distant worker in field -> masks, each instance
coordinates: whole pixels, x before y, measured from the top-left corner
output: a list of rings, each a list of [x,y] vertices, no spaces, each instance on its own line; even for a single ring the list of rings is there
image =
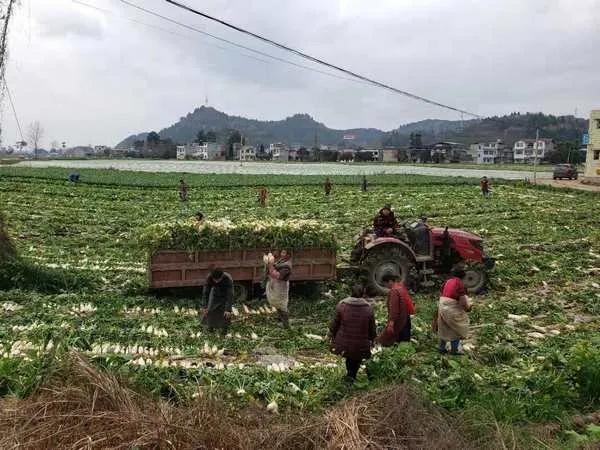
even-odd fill
[[[364,174],[363,177],[361,185],[361,191],[363,192],[367,192],[368,188],[367,178]]]
[[[266,206],[267,201],[269,193],[266,187],[262,186],[259,190],[258,193],[258,199],[259,205],[263,207]]]
[[[182,203],[184,203],[188,201],[188,186],[185,182],[184,179],[180,179],[179,184],[179,198]]]
[[[80,181],[80,177],[79,173],[71,173],[69,176],[69,181],[75,183]]]
[[[393,274],[385,274],[382,279],[384,285],[389,289],[387,302],[388,318],[386,325],[381,334],[377,337],[377,341],[384,346],[390,346],[400,342],[409,342],[411,337],[411,315],[415,315],[415,309],[413,301],[405,285],[400,280],[398,276]]]
[[[490,185],[489,181],[486,176],[485,176],[481,178],[480,182],[480,186],[481,192],[484,197],[489,197],[490,195]]]
[[[219,268],[215,268],[210,273],[204,286],[203,297],[204,316],[202,322],[211,331],[218,330],[225,335],[230,323],[233,299],[233,281],[231,276],[226,272]]]
[[[377,237],[393,236],[395,232],[399,229],[399,225],[392,210],[390,205],[385,205],[379,212],[377,216],[374,218],[373,223],[374,232]]]
[[[202,225],[204,222],[204,215],[202,212],[198,211],[197,211],[194,216],[194,221],[196,225]]]
[[[363,285],[357,284],[352,287],[351,296],[342,300],[337,304],[334,318],[330,326],[329,336],[331,340],[332,350],[345,359],[347,374],[346,379],[350,382],[354,381],[363,360],[370,358],[371,354],[371,348],[376,337],[376,325],[372,306],[365,299],[365,289]]]
[[[266,297],[269,304],[277,310],[279,320],[284,328],[289,329],[289,315],[288,311],[289,289],[292,266],[289,253],[285,250],[281,250],[277,259],[272,256],[265,259],[267,276],[266,289]]]
[[[325,196],[328,197],[330,196],[332,188],[332,184],[329,177],[327,177],[325,181],[324,186]]]
[[[466,338],[469,330],[469,318],[467,313],[471,308],[471,304],[469,299],[466,294],[466,290],[462,280],[466,274],[463,267],[459,266],[452,269],[451,276],[442,286],[438,305],[437,328],[438,336],[440,340],[438,349],[440,353],[447,353],[447,343],[450,342],[450,354],[459,355],[459,348],[460,340]]]

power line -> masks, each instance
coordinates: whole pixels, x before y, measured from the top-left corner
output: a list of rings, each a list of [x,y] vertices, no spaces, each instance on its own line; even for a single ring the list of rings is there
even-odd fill
[[[25,142],[21,126],[18,117],[10,91],[7,83],[5,78],[4,83],[8,96],[9,100],[18,129],[21,137],[21,142]]]
[[[277,61],[300,68],[318,73],[335,78],[362,84],[368,84],[354,78],[343,77],[329,72],[324,71],[275,56],[270,54],[235,42],[207,32],[170,18],[125,0],[118,0],[129,6],[144,12],[148,14],[162,19],[182,27],[209,37],[236,47],[255,53],[273,60]],[[258,60],[267,63],[269,62],[249,55],[244,55]],[[82,2],[76,1],[77,4]],[[217,47],[223,49],[223,47]]]
[[[401,90],[389,85],[382,83],[349,70],[325,61],[285,45],[232,24],[223,20],[194,9],[188,6],[173,0],[164,0],[168,3],[192,13],[223,25],[234,30],[260,40],[266,43],[316,63],[346,74],[374,85],[394,92],[416,100],[461,113],[478,118],[483,118],[480,115],[428,99],[424,97]]]

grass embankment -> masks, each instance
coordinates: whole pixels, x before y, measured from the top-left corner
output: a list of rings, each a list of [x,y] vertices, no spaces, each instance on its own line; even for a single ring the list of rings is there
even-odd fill
[[[343,184],[335,177],[332,199],[324,199],[319,176],[298,185],[274,185],[291,177],[271,177],[196,175],[185,178],[191,186],[188,213],[181,213],[177,198],[178,174],[128,174],[122,186],[115,171],[89,171],[82,184],[71,184],[48,169],[0,170],[0,192],[12,235],[22,258],[38,267],[67,272],[80,284],[59,284],[41,290],[27,279],[11,281],[0,294],[0,392],[28,396],[47,380],[57,358],[74,349],[88,355],[95,364],[124,379],[145,394],[185,403],[198,396],[213,394],[239,412],[275,401],[283,414],[319,412],[345,399],[404,382],[444,410],[476,417],[479,411],[487,412],[480,420],[526,437],[530,423],[552,423],[557,446],[566,446],[571,415],[598,409],[600,380],[599,323],[600,221],[594,211],[598,197],[593,194],[509,184],[495,184],[491,199],[480,198],[477,180],[397,176],[395,184],[373,185],[367,194],[359,191],[358,183]],[[342,258],[348,254],[356,233],[384,203],[392,203],[399,218],[427,214],[434,225],[450,225],[483,234],[488,252],[498,259],[488,294],[476,297],[472,317],[472,335],[466,343],[469,355],[459,360],[440,357],[435,351],[435,338],[428,329],[437,291],[416,294],[417,314],[413,322],[414,340],[410,345],[380,352],[369,365],[376,378],[369,382],[363,373],[351,391],[341,381],[343,370],[339,360],[328,352],[327,344],[314,336],[324,336],[336,301],[348,294],[344,280],[324,286],[322,295],[310,298],[297,289],[291,299],[292,332],[282,331],[268,314],[244,314],[242,304],[227,339],[206,333],[199,325],[197,297],[157,298],[146,294],[146,256],[135,240],[147,224],[179,218],[200,209],[210,218],[229,217],[232,221],[281,217],[318,219],[332,226],[340,241]],[[268,208],[257,207],[255,186],[264,183],[272,186]],[[260,363],[278,356],[284,367],[266,367]],[[375,308],[380,325],[385,319],[385,306],[380,301]]]

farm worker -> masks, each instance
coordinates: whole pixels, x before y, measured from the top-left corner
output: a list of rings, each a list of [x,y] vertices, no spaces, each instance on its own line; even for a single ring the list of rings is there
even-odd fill
[[[207,326],[210,331],[218,329],[225,335],[229,326],[231,315],[233,299],[233,281],[230,275],[219,268],[214,268],[208,276],[203,292],[204,306],[204,311],[203,324]]]
[[[362,192],[367,192],[368,185],[366,176],[364,174],[363,176],[361,188]]]
[[[331,192],[332,186],[330,179],[327,177],[324,184],[324,185],[325,194],[328,198]]]
[[[292,266],[289,253],[285,250],[280,251],[279,259],[275,261],[273,257],[267,261],[267,272],[266,295],[268,303],[277,310],[278,315],[278,319],[282,324],[284,328],[289,329],[289,323],[288,305],[289,297],[289,281],[291,274]]]
[[[370,358],[371,354],[370,350],[376,335],[376,325],[372,306],[365,299],[365,289],[363,285],[357,284],[352,287],[351,296],[342,300],[337,304],[334,318],[330,326],[330,335],[332,346],[332,350],[337,354],[345,358],[347,373],[346,379],[351,383],[356,379],[357,373],[363,360]]]
[[[480,181],[480,188],[483,196],[485,197],[489,197],[490,193],[489,188],[489,181],[486,176],[483,176]]]
[[[411,333],[411,320],[410,316],[415,314],[415,308],[411,297],[405,285],[400,281],[398,276],[393,274],[385,274],[382,279],[384,285],[389,289],[387,303],[388,315],[388,319],[385,327],[381,334],[377,337],[377,341],[384,346],[390,346],[398,342],[406,342],[410,341]]]
[[[188,198],[188,187],[184,180],[180,178],[179,185],[179,198],[181,202],[187,202]]]
[[[259,205],[264,207],[266,204],[268,196],[268,191],[266,187],[264,186],[262,186],[259,190],[259,191],[258,199]]]
[[[377,216],[373,219],[373,225],[374,231],[377,237],[392,236],[394,232],[398,230],[399,226],[398,222],[395,217],[390,205],[385,205],[379,212]]]
[[[198,210],[194,216],[194,220],[197,226],[198,225],[202,225],[204,221],[204,216],[202,212],[199,211]]]
[[[71,173],[69,176],[69,181],[72,182],[78,182],[80,179],[80,175],[77,173]]]
[[[464,267],[459,266],[452,268],[451,277],[442,285],[438,306],[437,327],[439,339],[439,353],[447,353],[446,345],[449,340],[451,347],[451,354],[460,354],[459,350],[460,339],[466,338],[469,328],[469,319],[467,313],[471,308],[470,300],[466,295],[466,290],[462,280],[465,275]]]

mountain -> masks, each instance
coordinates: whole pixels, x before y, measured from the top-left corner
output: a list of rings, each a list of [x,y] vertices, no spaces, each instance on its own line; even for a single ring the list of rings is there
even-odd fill
[[[460,121],[429,119],[403,125],[394,130],[387,132],[373,128],[362,128],[342,130],[331,129],[306,114],[296,114],[283,120],[275,121],[263,121],[236,116],[230,116],[211,107],[202,106],[182,117],[174,124],[161,130],[159,134],[162,139],[168,138],[177,143],[185,143],[193,141],[200,130],[216,132],[218,141],[222,143],[226,142],[232,130],[239,130],[249,144],[267,144],[275,142],[296,143],[311,147],[317,139],[318,144],[333,145],[342,143],[344,135],[352,134],[356,138],[351,142],[355,145],[380,144],[402,146],[409,145],[410,133],[420,133],[424,144],[442,140],[466,143],[493,141],[500,138],[508,144],[522,138],[530,138],[535,136],[536,129],[540,130],[541,137],[563,140],[578,140],[587,129],[587,120],[568,116],[553,116],[540,113],[512,114],[506,116]],[[148,132],[128,136],[117,146],[131,146],[135,140],[144,140]]]
[[[410,133],[417,132],[421,134],[422,142],[426,144],[442,140],[467,144],[479,142],[492,142],[500,139],[510,146],[517,140],[525,138],[535,138],[537,130],[541,138],[551,138],[559,141],[568,140],[581,142],[581,136],[588,131],[588,120],[571,116],[560,116],[546,115],[542,113],[513,113],[500,117],[496,116],[483,119],[474,119],[462,121],[427,120],[406,125],[385,134],[382,140],[383,145],[404,146],[409,144]]]
[[[220,142],[225,142],[231,130],[239,130],[248,142],[254,144],[268,144],[274,142],[297,143],[312,147],[316,138],[319,144],[337,144],[342,141],[345,134],[351,134],[355,136],[354,142],[359,145],[378,142],[385,133],[380,130],[371,128],[365,129],[333,130],[316,121],[310,116],[306,114],[297,114],[280,121],[262,121],[235,116],[230,116],[211,107],[203,106],[184,116],[176,123],[162,130],[158,133],[163,140],[169,138],[178,143],[185,143],[194,140],[199,130],[207,131],[211,130],[216,132]],[[147,132],[126,137],[118,146],[130,145],[136,140],[145,139]]]

